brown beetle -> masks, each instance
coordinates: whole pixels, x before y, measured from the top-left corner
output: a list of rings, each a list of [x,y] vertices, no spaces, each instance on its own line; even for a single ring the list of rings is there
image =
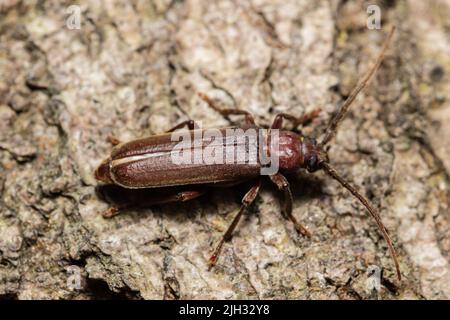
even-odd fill
[[[210,268],[215,265],[224,242],[229,240],[244,211],[255,199],[259,192],[261,171],[277,161],[276,171],[268,174],[270,179],[284,194],[283,212],[294,224],[297,231],[303,235],[310,236],[310,232],[292,216],[292,194],[288,182],[283,173],[294,172],[304,168],[311,173],[321,169],[347,189],[363,204],[374,219],[387,244],[394,263],[399,281],[401,275],[396,253],[389,235],[378,213],[365,197],[339,175],[331,165],[324,147],[335,136],[338,126],[347,113],[348,109],[358,94],[367,84],[380,65],[395,29],[392,28],[374,65],[351,93],[329,125],[323,138],[320,142],[292,131],[282,130],[283,119],[291,121],[295,128],[316,117],[320,110],[315,110],[299,118],[283,113],[277,115],[270,128],[264,129],[257,126],[252,115],[244,110],[232,109],[218,109],[208,96],[199,92],[199,95],[209,106],[226,117],[230,115],[245,115],[245,125],[240,127],[216,129],[214,140],[209,136],[205,137],[207,130],[195,129],[196,125],[192,120],[186,121],[173,128],[167,133],[148,137],[121,144],[115,147],[110,155],[95,171],[96,179],[107,184],[114,184],[128,189],[143,188],[173,188],[174,193],[166,193],[152,203],[164,203],[194,199],[206,192],[205,186],[230,185],[237,184],[247,181],[255,181],[242,200],[242,206],[221,239],[209,261]],[[247,161],[250,157],[251,146],[256,146],[259,151],[253,161],[233,162],[215,162],[207,164],[193,161],[192,155],[205,153],[214,141],[214,147],[233,148],[234,157],[243,156]],[[190,128],[185,133],[189,141],[190,162],[174,163],[173,154],[180,141],[174,139],[174,131],[184,127]],[[243,130],[258,129],[261,135],[249,136],[255,140],[241,139]],[[106,216],[112,216],[118,212],[118,208],[113,208],[107,211]],[[268,158],[270,162],[262,162]],[[242,129],[237,131],[229,129]]]

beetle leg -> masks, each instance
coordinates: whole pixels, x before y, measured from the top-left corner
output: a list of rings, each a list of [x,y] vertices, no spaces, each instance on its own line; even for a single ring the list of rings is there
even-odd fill
[[[107,141],[111,143],[114,147],[115,146],[121,143],[121,141],[117,138],[111,135],[110,134],[107,138]]]
[[[180,123],[174,127],[167,131],[167,133],[169,133],[182,128],[184,127],[188,127],[189,130],[192,130],[196,128],[197,127],[196,123],[192,120],[187,120]],[[108,143],[109,141],[114,147],[122,142],[117,138],[111,135],[110,134],[107,138]]]
[[[272,124],[271,128],[274,129],[281,129],[283,120],[284,119],[291,121],[293,124],[295,129],[299,126],[311,121],[318,116],[321,111],[321,109],[320,108],[316,108],[310,112],[306,113],[299,117],[296,117],[292,115],[285,113],[281,113],[276,116]]]
[[[230,115],[245,115],[245,120],[247,125],[253,126],[257,126],[256,125],[253,115],[247,111],[238,109],[222,109],[216,106],[215,104],[210,97],[203,93],[199,92],[198,95],[201,99],[207,103],[207,105],[217,112],[224,116],[226,120],[231,121],[228,117]]]
[[[219,256],[224,243],[225,242],[231,239],[232,234],[244,212],[253,202],[258,194],[260,187],[260,180],[258,180],[254,186],[246,193],[242,200],[242,204],[240,209],[233,219],[231,223],[226,231],[223,235],[220,241],[216,247],[212,255],[209,259],[208,264],[208,270],[210,270],[216,263]]]
[[[169,133],[182,128],[184,127],[188,127],[189,130],[192,130],[196,128],[197,127],[196,123],[192,120],[187,120],[180,123],[174,127],[167,131]]]
[[[132,204],[119,206],[115,206],[111,207],[102,213],[103,218],[110,218],[115,216],[119,214],[123,211],[129,209],[140,207],[145,207],[159,204],[163,204],[177,202],[185,202],[196,198],[206,193],[206,190],[200,189],[198,190],[190,190],[180,191],[176,193],[170,194],[166,194],[158,195],[154,198],[148,199],[144,203],[140,205]]]
[[[109,208],[103,212],[102,211],[102,216],[105,218],[111,218],[119,214],[121,209],[122,208],[116,207],[118,206],[114,206]]]
[[[295,218],[292,213],[292,207],[293,199],[289,184],[286,178],[282,174],[278,173],[270,176],[271,181],[276,185],[279,190],[284,192],[284,198],[285,196],[283,207],[283,211],[284,215],[292,221],[297,231],[304,236],[311,237],[311,233],[300,223]]]

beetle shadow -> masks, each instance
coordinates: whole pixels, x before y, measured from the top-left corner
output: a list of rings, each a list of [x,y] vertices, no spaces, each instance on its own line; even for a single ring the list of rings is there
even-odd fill
[[[288,175],[287,177],[290,183],[292,193],[294,200],[299,199],[306,201],[314,199],[321,198],[326,195],[323,191],[323,186],[325,185],[325,181],[316,175],[301,171],[299,173],[292,175]]]

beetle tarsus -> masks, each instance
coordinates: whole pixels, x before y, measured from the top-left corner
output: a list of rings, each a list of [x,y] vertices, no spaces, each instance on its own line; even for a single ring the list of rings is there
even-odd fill
[[[220,253],[223,243],[222,241],[217,248],[216,246],[216,248],[214,254],[209,258],[208,263],[208,271],[209,271],[216,265],[218,257]]]
[[[193,190],[191,191],[183,191],[175,195],[173,201],[169,201],[172,202],[184,202],[192,200],[202,195],[207,191],[203,190]]]
[[[120,213],[120,209],[117,207],[110,207],[102,213],[102,216],[105,218],[111,218],[119,214]]]
[[[122,142],[119,139],[113,136],[109,135],[107,138],[107,141],[113,145],[114,146],[118,145]]]
[[[311,232],[304,226],[300,223],[297,221],[296,221],[295,217],[291,215],[291,221],[293,222],[294,226],[297,231],[298,232],[302,235],[306,237],[311,238],[312,236]]]

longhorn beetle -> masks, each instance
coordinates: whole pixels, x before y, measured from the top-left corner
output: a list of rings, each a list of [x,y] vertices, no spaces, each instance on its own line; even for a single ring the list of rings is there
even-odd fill
[[[230,185],[251,181],[252,186],[242,199],[242,205],[216,247],[208,263],[209,269],[216,264],[224,242],[229,240],[241,217],[257,196],[260,189],[261,168],[268,167],[262,161],[263,156],[270,156],[270,164],[274,161],[278,162],[277,170],[269,175],[271,182],[284,193],[284,203],[281,208],[285,216],[292,221],[297,231],[304,236],[310,237],[310,233],[292,214],[293,197],[287,180],[283,174],[305,169],[310,173],[321,170],[337,181],[358,199],[375,220],[379,230],[387,243],[390,254],[394,262],[398,279],[402,280],[396,253],[389,235],[376,209],[356,188],[349,183],[330,165],[328,156],[324,147],[333,139],[339,126],[359,92],[363,89],[380,66],[395,29],[393,27],[384,43],[380,53],[373,65],[343,103],[335,117],[331,120],[322,139],[318,142],[313,138],[306,137],[299,133],[282,129],[283,119],[292,122],[294,129],[316,117],[320,110],[315,110],[300,117],[296,117],[285,113],[277,114],[270,128],[265,129],[257,126],[252,115],[247,111],[236,109],[219,109],[208,96],[202,93],[197,93],[209,106],[227,118],[231,115],[245,115],[245,124],[234,128],[243,129],[257,129],[263,132],[262,138],[253,143],[246,140],[242,143],[236,142],[237,134],[218,139],[203,135],[205,129],[196,129],[196,125],[192,120],[184,121],[164,134],[152,136],[120,144],[117,140],[110,156],[98,166],[95,172],[96,179],[101,182],[120,186],[127,189],[148,188],[155,188],[155,192],[165,190],[163,194],[154,198],[152,204],[191,200],[205,193],[208,187]],[[216,147],[243,147],[235,153],[248,159],[250,147],[257,145],[263,150],[254,162],[226,163],[208,163],[188,162],[174,163],[173,151],[179,142],[173,139],[174,131],[188,126],[189,131],[184,131],[191,142],[187,150],[193,153],[205,151],[212,145]],[[113,216],[119,212],[119,207],[112,207],[104,213],[104,216]],[[229,128],[216,129],[215,134],[226,134]],[[274,144],[275,139],[277,144],[275,149]]]

